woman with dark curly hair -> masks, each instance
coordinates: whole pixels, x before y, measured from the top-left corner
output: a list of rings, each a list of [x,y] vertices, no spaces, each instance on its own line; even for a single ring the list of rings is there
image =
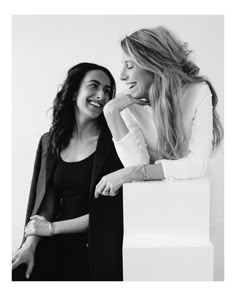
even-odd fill
[[[12,260],[13,280],[122,280],[122,238],[123,234],[122,213],[122,191],[115,192],[120,198],[114,199],[105,192],[102,199],[94,199],[94,193],[96,184],[102,177],[123,167],[116,153],[103,113],[103,106],[115,96],[115,82],[113,77],[107,69],[99,65],[88,63],[82,63],[72,67],[69,71],[66,79],[56,97],[53,106],[53,118],[50,130],[41,137],[38,148],[35,162],[26,218],[25,235],[21,246],[16,252]]]

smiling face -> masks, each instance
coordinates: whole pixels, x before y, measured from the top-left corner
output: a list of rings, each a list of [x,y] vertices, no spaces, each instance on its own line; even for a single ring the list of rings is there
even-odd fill
[[[144,98],[149,99],[149,89],[153,81],[153,75],[139,67],[129,56],[124,53],[123,54],[122,62],[123,64],[123,68],[121,72],[120,79],[124,81],[130,89],[130,93],[133,98],[140,99]]]
[[[80,117],[84,117],[86,119],[94,119],[98,117],[102,113],[104,105],[109,101],[110,94],[111,88],[111,82],[109,77],[101,70],[92,70],[87,73],[81,82],[78,94],[76,100],[76,113],[78,113]]]

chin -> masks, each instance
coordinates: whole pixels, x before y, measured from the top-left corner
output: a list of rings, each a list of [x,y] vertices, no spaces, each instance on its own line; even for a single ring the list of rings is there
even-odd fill
[[[140,94],[131,94],[132,97],[136,99],[140,99],[138,100],[145,98],[145,96]]]
[[[142,98],[141,97],[139,93],[134,93],[136,92],[130,94],[132,98],[138,99]]]

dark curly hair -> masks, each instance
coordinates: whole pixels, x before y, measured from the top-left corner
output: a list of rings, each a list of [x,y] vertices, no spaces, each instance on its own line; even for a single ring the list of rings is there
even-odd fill
[[[102,66],[96,64],[90,63],[80,63],[71,68],[67,73],[67,77],[62,85],[60,90],[57,94],[54,100],[53,105],[52,123],[49,132],[49,150],[54,156],[59,157],[60,151],[67,147],[72,136],[75,126],[76,122],[75,117],[75,99],[77,95],[80,88],[81,83],[86,74],[90,71],[95,70],[101,70],[110,78],[111,86],[109,97],[110,100],[115,97],[116,88],[115,81],[112,75],[108,69]],[[101,127],[106,125],[106,120],[102,112],[98,119],[98,123]]]

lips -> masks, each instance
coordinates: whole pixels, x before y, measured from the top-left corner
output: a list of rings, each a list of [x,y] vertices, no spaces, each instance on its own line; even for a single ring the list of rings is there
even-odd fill
[[[136,82],[132,82],[127,84],[130,86],[129,89],[132,89],[134,86],[135,88]]]
[[[90,100],[89,99],[89,104],[90,104],[98,108],[103,108],[104,104],[96,101]]]

